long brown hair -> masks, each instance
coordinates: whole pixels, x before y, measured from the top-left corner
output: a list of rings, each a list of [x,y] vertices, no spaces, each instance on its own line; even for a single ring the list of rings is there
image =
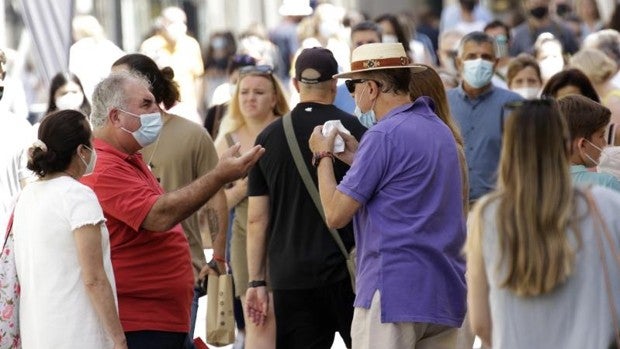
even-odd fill
[[[411,73],[411,78],[409,84],[409,92],[411,100],[413,101],[422,96],[429,96],[434,102],[435,108],[435,112],[440,119],[445,123],[452,133],[457,145],[463,192],[463,210],[466,215],[469,209],[469,190],[468,169],[465,156],[464,147],[464,142],[459,129],[452,117],[445,89],[442,82],[441,78],[435,69],[427,65],[423,65],[427,68],[422,72]]]
[[[480,248],[483,231],[484,212],[490,203],[498,203],[494,224],[500,243],[500,264],[506,268],[497,269],[506,272],[500,285],[521,296],[535,296],[549,292],[566,280],[573,271],[575,252],[569,241],[566,232],[570,227],[580,245],[580,233],[576,225],[577,219],[575,200],[576,192],[573,188],[569,168],[569,138],[567,126],[555,102],[549,99],[520,102],[524,104],[513,111],[507,121],[500,160],[497,189],[479,202],[472,211],[470,231],[466,247],[468,253]]]
[[[409,91],[412,101],[422,96],[429,96],[435,103],[435,111],[437,115],[450,129],[457,143],[462,147],[464,143],[460,131],[451,115],[451,113],[445,89],[442,82],[441,78],[435,70],[434,68],[427,65],[423,65],[426,69],[420,72],[412,73],[409,85]]]

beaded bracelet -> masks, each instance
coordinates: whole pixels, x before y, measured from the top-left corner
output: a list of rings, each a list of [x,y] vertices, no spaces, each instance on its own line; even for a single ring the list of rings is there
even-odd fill
[[[320,162],[321,159],[328,157],[332,159],[333,162],[334,160],[334,156],[332,152],[326,151],[319,151],[321,152],[316,152],[313,154],[312,163],[313,166],[317,167]]]

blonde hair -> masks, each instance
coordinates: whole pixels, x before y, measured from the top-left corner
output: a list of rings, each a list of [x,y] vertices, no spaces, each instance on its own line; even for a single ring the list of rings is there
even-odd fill
[[[569,62],[571,66],[583,71],[594,84],[601,84],[612,78],[618,70],[618,67],[616,63],[604,53],[598,49],[592,48],[584,48],[571,57]]]
[[[569,168],[568,147],[569,137],[566,124],[554,102],[550,100],[523,101],[523,106],[515,110],[508,119],[500,160],[497,189],[476,204],[471,215],[471,224],[466,246],[467,254],[480,251],[484,224],[484,212],[490,203],[498,203],[494,223],[499,241],[500,258],[498,270],[506,272],[499,284],[520,296],[537,296],[551,291],[566,280],[572,274],[576,250],[571,246],[567,233],[569,229],[574,233],[579,246],[582,242],[577,223],[575,199],[577,191],[573,188]]]
[[[464,150],[464,142],[460,131],[452,117],[444,86],[441,78],[436,70],[432,67],[427,65],[422,65],[427,68],[423,71],[415,73],[411,72],[411,78],[409,84],[409,92],[411,100],[413,101],[422,96],[428,96],[434,101],[435,111],[437,115],[446,125],[450,129],[457,144],[462,181],[463,191],[463,204],[464,212],[468,212],[469,200],[469,187],[467,165]]]
[[[217,137],[216,142],[227,134],[235,131],[245,125],[245,120],[241,112],[239,102],[239,97],[240,89],[237,88],[233,97],[230,102],[227,114],[223,117]],[[278,116],[282,116],[290,111],[288,100],[281,83],[279,79],[271,73],[270,74],[260,73],[251,73],[244,75],[241,74],[237,82],[237,87],[243,79],[248,76],[260,76],[271,81],[273,86],[276,99],[276,104],[273,110],[274,115]]]

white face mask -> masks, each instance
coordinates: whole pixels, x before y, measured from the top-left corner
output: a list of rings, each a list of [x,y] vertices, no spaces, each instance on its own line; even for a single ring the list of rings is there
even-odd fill
[[[187,26],[183,23],[181,22],[175,22],[177,23],[172,23],[166,26],[165,29],[169,36],[174,40],[178,40],[182,38],[185,34],[187,30]]]
[[[55,102],[56,105],[59,110],[79,110],[84,100],[84,95],[80,92],[69,92],[57,98]]]
[[[559,72],[564,68],[564,60],[560,57],[549,57],[540,61],[539,63],[541,74],[542,80],[546,81],[554,75]]]
[[[382,37],[382,42],[385,43],[397,43],[398,41],[398,39],[396,35],[388,34],[384,34]]]
[[[89,160],[88,164],[83,157],[79,156],[81,160],[84,164],[86,167],[85,171],[83,175],[83,176],[87,176],[93,173],[95,166],[97,158],[97,154],[95,150],[85,145],[83,146],[91,152],[90,162]]]
[[[514,92],[526,99],[534,99],[538,97],[539,93],[539,88],[533,87],[525,87],[521,88],[516,88],[512,90]]]
[[[610,146],[603,148],[597,168],[598,172],[611,174],[620,180],[620,146]]]

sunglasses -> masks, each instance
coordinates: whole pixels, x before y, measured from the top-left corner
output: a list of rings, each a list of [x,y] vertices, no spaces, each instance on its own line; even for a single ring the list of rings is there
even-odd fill
[[[381,83],[375,80],[369,79],[348,79],[350,80],[345,80],[345,84],[347,89],[350,94],[352,94],[355,92],[356,84],[365,82],[366,81],[373,81],[380,87],[381,87]]]
[[[239,76],[242,77],[246,75],[271,75],[273,72],[273,67],[269,65],[258,65],[254,66],[252,65],[248,65],[250,66],[245,66],[239,69]]]

